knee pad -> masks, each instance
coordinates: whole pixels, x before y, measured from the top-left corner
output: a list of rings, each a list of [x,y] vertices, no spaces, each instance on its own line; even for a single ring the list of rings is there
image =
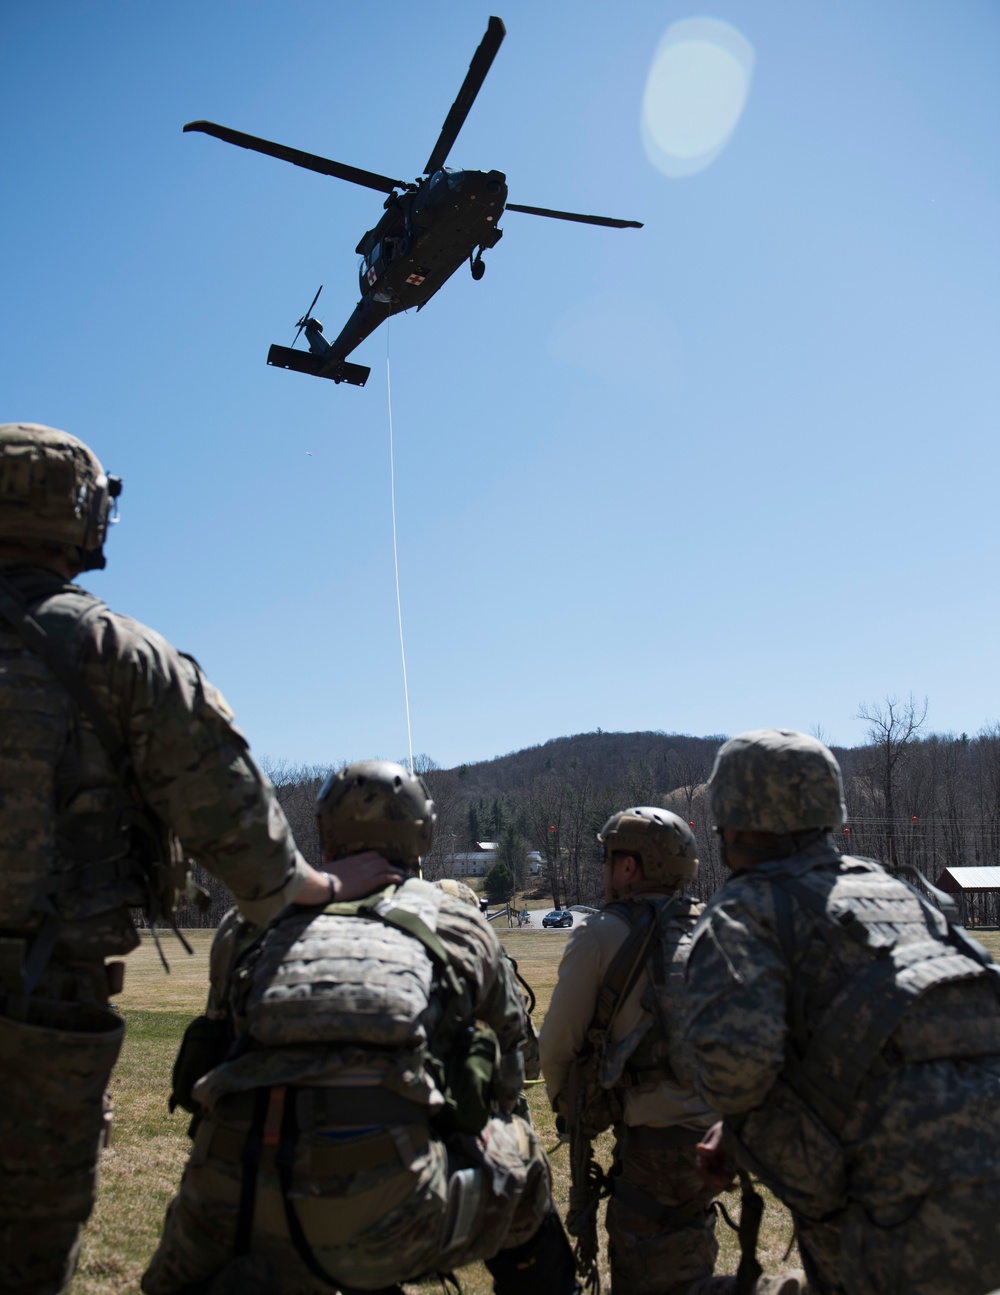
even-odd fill
[[[550,1208],[534,1236],[520,1246],[501,1250],[485,1264],[493,1279],[495,1295],[575,1295],[579,1290],[576,1280],[573,1254],[559,1218],[554,1208]]]

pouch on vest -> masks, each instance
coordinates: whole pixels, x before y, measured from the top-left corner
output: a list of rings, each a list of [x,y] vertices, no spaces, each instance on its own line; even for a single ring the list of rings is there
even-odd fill
[[[452,1036],[448,1053],[443,1066],[445,1110],[433,1121],[444,1135],[454,1132],[478,1134],[495,1112],[493,1093],[494,1079],[500,1064],[500,1050],[497,1036],[491,1027],[478,1022]]]
[[[174,1063],[169,1108],[172,1113],[178,1106],[191,1114],[198,1114],[200,1109],[192,1094],[193,1087],[204,1075],[225,1061],[233,1041],[230,1025],[227,1018],[213,1019],[203,1015],[192,1020],[186,1028]]]
[[[847,1170],[844,1149],[837,1139],[790,1085],[779,1077],[762,1106],[741,1117],[726,1120],[727,1138],[733,1142],[738,1160],[776,1194],[789,1208],[813,1221],[821,1221],[845,1208],[847,1203]]]

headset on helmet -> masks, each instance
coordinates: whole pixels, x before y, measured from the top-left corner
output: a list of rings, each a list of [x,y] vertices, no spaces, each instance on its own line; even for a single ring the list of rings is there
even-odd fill
[[[709,785],[711,808],[717,827],[767,832],[782,835],[812,830],[837,830],[847,818],[840,767],[831,751],[816,738],[792,730],[764,729],[744,733],[725,742],[717,754]]]
[[[121,494],[122,484],[118,477],[106,475],[100,461],[84,443],[63,431],[36,424],[0,424],[0,541],[29,547],[50,545],[70,553],[83,571],[105,567],[103,548],[111,515],[112,502]]]
[[[406,867],[414,868],[431,847],[436,816],[428,790],[422,779],[395,762],[375,761],[356,762],[327,777],[317,797],[316,817],[321,847],[330,861],[367,850],[375,850],[391,862]]]
[[[618,852],[641,856],[644,879],[662,885],[677,886],[694,878],[698,869],[697,846],[691,829],[678,815],[664,809],[646,806],[626,809],[611,816],[597,837],[608,855]]]

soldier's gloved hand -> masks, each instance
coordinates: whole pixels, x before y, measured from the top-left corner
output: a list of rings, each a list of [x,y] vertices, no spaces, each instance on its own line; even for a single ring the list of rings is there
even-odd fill
[[[696,1161],[698,1170],[703,1179],[711,1186],[720,1190],[728,1190],[733,1187],[736,1175],[736,1167],[728,1151],[723,1144],[724,1126],[722,1121],[718,1121],[707,1132],[696,1148]]]

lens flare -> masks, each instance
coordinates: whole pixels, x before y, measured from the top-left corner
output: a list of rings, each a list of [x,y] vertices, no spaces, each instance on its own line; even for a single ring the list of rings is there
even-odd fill
[[[724,148],[741,118],[748,96],[754,64],[754,50],[744,36],[729,24],[712,18],[687,19],[670,26],[660,41],[647,78],[642,107],[642,139],[648,156],[655,166],[673,179],[692,175],[708,167]]]

